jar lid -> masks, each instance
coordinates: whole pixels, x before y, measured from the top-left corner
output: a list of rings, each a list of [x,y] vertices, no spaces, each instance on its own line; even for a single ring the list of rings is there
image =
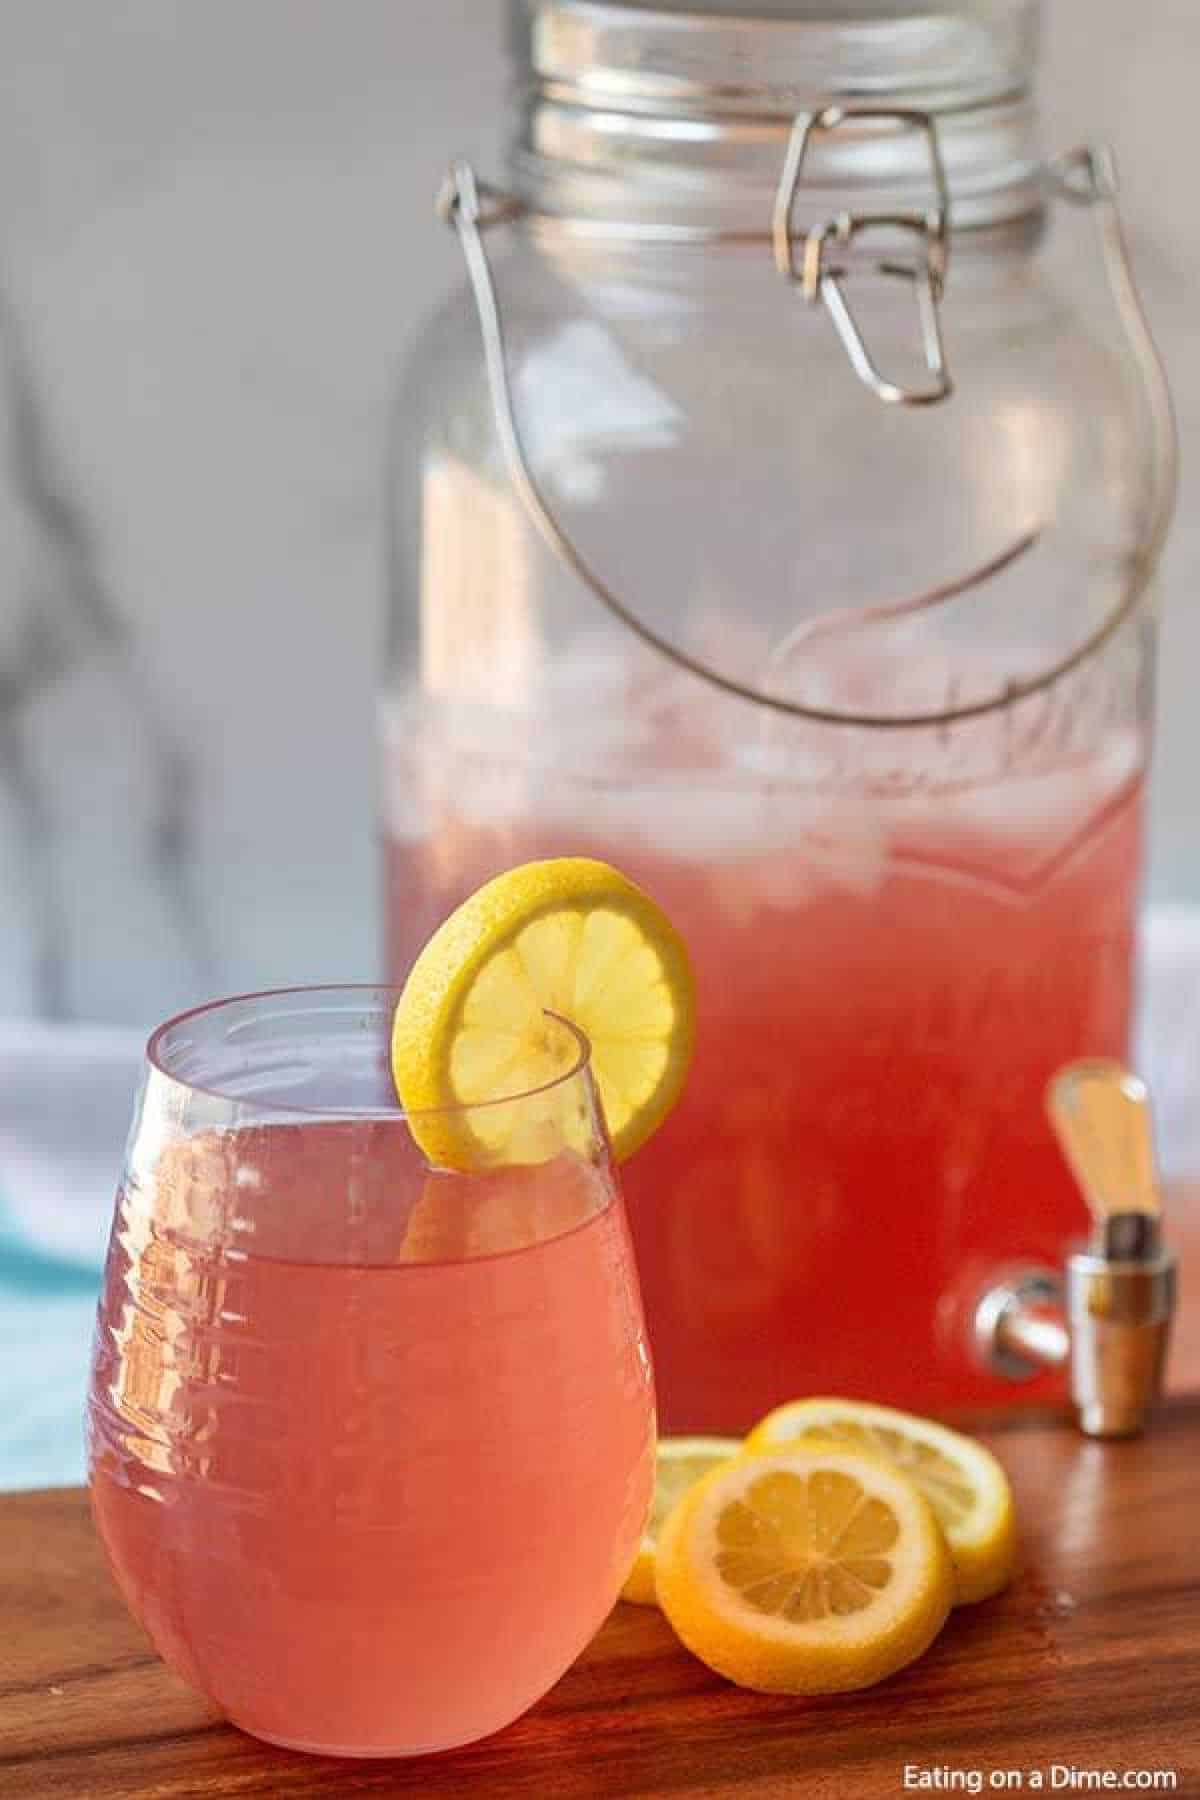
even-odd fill
[[[523,0],[528,26],[524,121],[512,156],[516,192],[533,212],[579,219],[727,230],[765,216],[796,116],[838,106],[848,111],[842,129],[814,140],[805,164],[805,188],[819,217],[867,192],[878,212],[930,205],[929,149],[903,116],[915,113],[934,117],[955,231],[1037,218],[1042,205],[1031,93],[1041,0],[749,0]]]
[[[593,107],[608,99],[622,108],[646,106],[790,116],[814,104],[879,100],[935,112],[996,101],[1028,89],[1036,57],[1040,0],[799,0],[589,0],[530,0],[532,70],[537,78]]]

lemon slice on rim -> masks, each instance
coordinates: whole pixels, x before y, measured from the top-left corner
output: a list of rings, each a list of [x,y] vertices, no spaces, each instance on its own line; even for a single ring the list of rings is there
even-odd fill
[[[742,1440],[722,1437],[691,1436],[660,1438],[657,1445],[654,1495],[652,1509],[634,1565],[622,1590],[622,1598],[639,1604],[656,1605],[655,1572],[658,1538],[666,1519],[682,1496],[704,1475],[742,1451]]]
[[[900,1471],[877,1457],[846,1448],[812,1446],[738,1458],[713,1470],[686,1493],[667,1518],[659,1542],[656,1575],[658,1601],[683,1643],[714,1670],[740,1685],[768,1692],[831,1693],[869,1686],[907,1665],[925,1650],[944,1624],[955,1592],[953,1570],[945,1539],[924,1497]]]
[[[999,1461],[979,1442],[933,1422],[889,1407],[846,1399],[814,1398],[790,1402],[773,1411],[752,1430],[745,1444],[748,1451],[772,1451],[794,1445],[835,1443],[884,1457],[906,1474],[925,1494],[946,1536],[955,1566],[957,1603],[971,1603],[989,1597],[1007,1584],[1013,1572],[1016,1554],[1015,1513],[1010,1483]]]
[[[590,1124],[572,1113],[580,1108],[579,1094],[554,1089],[581,1057],[579,1040],[559,1022],[565,1020],[585,1035],[615,1155],[625,1159],[653,1133],[678,1097],[690,1059],[694,1032],[694,987],[683,941],[655,902],[616,870],[592,859],[568,858],[520,865],[485,884],[439,927],[416,959],[397,1005],[392,1032],[392,1075],[414,1136],[432,1163],[460,1171],[497,1163],[537,1160],[566,1144],[586,1148]]]

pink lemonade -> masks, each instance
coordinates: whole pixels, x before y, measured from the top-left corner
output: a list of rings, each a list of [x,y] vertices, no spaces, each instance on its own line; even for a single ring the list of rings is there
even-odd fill
[[[680,1106],[623,1173],[666,1430],[743,1430],[772,1406],[797,1394],[839,1392],[926,1410],[981,1409],[1047,1399],[1054,1377],[1015,1389],[978,1368],[969,1345],[971,1304],[1001,1265],[1060,1261],[1065,1244],[1085,1230],[1085,1210],[1044,1120],[1043,1088],[1057,1066],[1083,1054],[1125,1056],[1130,1025],[1131,971],[1140,846],[1141,783],[1120,743],[1115,754],[1019,781],[888,805],[886,838],[847,824],[836,802],[793,845],[695,854],[671,842],[680,811],[713,803],[680,787],[660,807],[661,825],[632,829],[596,831],[595,819],[627,802],[582,788],[571,798],[548,776],[503,825],[465,816],[461,801],[481,779],[478,767],[430,749],[441,807],[425,840],[395,835],[389,849],[391,958],[402,970],[430,926],[497,869],[539,856],[589,853],[614,863],[647,889],[682,931],[697,970],[698,1053]]]
[[[206,1133],[165,1150],[152,1180],[120,1194],[99,1321],[89,1429],[95,1518],[126,1599],[172,1667],[247,1731],[306,1749],[372,1754],[439,1748],[477,1738],[516,1717],[560,1677],[614,1602],[642,1530],[653,1481],[653,1390],[624,1215],[606,1175],[568,1153],[545,1165],[479,1177],[413,1176],[413,1150],[402,1125],[319,1122]],[[253,1251],[213,1243],[235,1213],[254,1218]],[[354,1226],[346,1229],[349,1170]]]

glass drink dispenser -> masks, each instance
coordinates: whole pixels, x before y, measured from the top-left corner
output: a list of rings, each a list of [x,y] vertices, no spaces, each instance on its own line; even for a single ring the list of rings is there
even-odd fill
[[[502,182],[455,164],[440,201],[465,255],[466,279],[414,348],[397,405],[391,469],[391,630],[380,718],[389,954],[398,975],[446,911],[501,866],[553,854],[596,854],[625,870],[665,906],[693,949],[700,1007],[698,1051],[684,1102],[626,1173],[666,1429],[737,1429],[796,1392],[849,1392],[927,1409],[984,1408],[1053,1392],[1054,1375],[1016,1389],[973,1351],[972,1310],[1002,1265],[1056,1262],[1085,1225],[1082,1203],[1044,1117],[1046,1080],[1072,1057],[1125,1054],[1152,698],[1154,572],[1174,498],[1170,406],[1124,255],[1111,163],[1099,150],[1046,159],[1036,135],[1036,0],[638,5],[531,0],[517,130]]]

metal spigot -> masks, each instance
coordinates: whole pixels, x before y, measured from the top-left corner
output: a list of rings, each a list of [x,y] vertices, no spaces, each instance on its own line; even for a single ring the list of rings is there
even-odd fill
[[[1091,1058],[1068,1066],[1052,1079],[1047,1092],[1047,1111],[1064,1153],[1093,1214],[1094,1228],[1089,1246],[1068,1256],[1063,1279],[1053,1270],[1026,1267],[1012,1272],[985,1293],[975,1311],[975,1342],[988,1368],[1013,1380],[1025,1380],[1045,1369],[1069,1365],[1070,1390],[1082,1431],[1089,1436],[1118,1437],[1139,1433],[1160,1390],[1177,1290],[1174,1254],[1164,1246],[1148,1094],[1142,1081],[1115,1062]]]

